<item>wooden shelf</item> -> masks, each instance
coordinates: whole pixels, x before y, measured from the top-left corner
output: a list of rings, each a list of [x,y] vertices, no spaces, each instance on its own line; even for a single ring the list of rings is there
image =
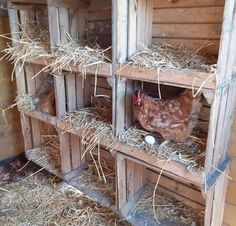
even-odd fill
[[[158,83],[166,85],[181,87],[186,88],[196,88],[196,89],[200,88],[203,83],[205,83],[202,89],[203,90],[214,90],[216,86],[215,78],[213,76],[213,79],[209,79],[210,74],[205,72],[198,72],[190,70],[179,70],[169,69],[161,70],[159,76],[159,82],[158,80],[158,72],[156,68],[134,67],[131,65],[125,66],[124,64],[120,66],[119,65],[119,69],[117,66],[117,74],[128,79],[145,81],[148,82],[154,83]]]
[[[188,70],[178,70],[168,69],[160,71],[159,80],[158,80],[157,69],[154,68],[134,67],[130,65],[121,64],[116,64],[116,75],[127,79],[144,81],[154,83],[160,83],[160,84],[173,86],[185,88],[193,88],[198,89],[203,85],[202,90],[215,90],[216,84],[214,77],[211,79],[209,79],[210,74],[205,72],[199,72]],[[87,74],[95,74],[97,70],[99,76],[106,77],[112,77],[112,63],[102,63],[97,66],[95,65],[89,66],[86,70]],[[49,58],[44,59],[40,58],[33,59],[27,62],[40,65],[49,65],[53,60]],[[65,67],[64,70],[76,73],[82,73],[76,65],[71,64],[70,67]]]
[[[97,70],[98,75],[104,77],[111,77],[112,75],[112,65],[109,63],[100,63],[102,64],[94,65],[86,67],[86,73],[89,74],[95,74]],[[52,63],[53,61],[53,59],[49,58],[34,58],[36,59],[26,61],[29,63],[46,66]],[[73,65],[75,64],[70,64],[70,67],[65,67],[64,70],[67,71],[75,73],[80,73],[83,71],[79,70],[78,66]]]
[[[201,170],[197,171],[190,172],[183,166],[175,162],[171,161],[166,164],[166,161],[154,156],[149,155],[145,150],[128,145],[120,142],[117,142],[112,146],[116,148],[112,151],[117,152],[125,158],[144,165],[154,170],[159,171],[165,166],[164,170],[165,174],[176,177],[187,182],[194,184],[201,187],[203,183],[202,172]],[[23,112],[27,115],[34,118],[39,120],[50,124],[62,131],[66,128],[70,129],[70,126],[62,121],[58,121],[56,117],[38,111],[32,110],[34,111]],[[113,141],[109,139],[101,139],[101,145],[105,147],[110,146]],[[77,130],[71,129],[69,132],[78,136],[81,136],[83,130]]]

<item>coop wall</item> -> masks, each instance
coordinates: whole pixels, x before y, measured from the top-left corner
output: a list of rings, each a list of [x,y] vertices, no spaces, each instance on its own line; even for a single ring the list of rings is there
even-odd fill
[[[111,28],[112,24],[111,17],[112,12],[111,5],[111,0],[92,0],[89,8],[88,9],[88,23],[87,27],[88,33],[88,38],[91,42],[95,41],[101,45],[101,47],[106,48],[110,46],[112,41],[111,34]]]
[[[176,3],[172,3],[169,1],[156,0],[158,1],[154,1],[153,24],[153,28],[152,37],[154,43],[162,43],[166,42],[175,45],[183,45],[187,47],[196,49],[201,48],[208,43],[212,43],[212,45],[202,49],[202,52],[210,54],[217,55],[219,50],[219,46],[223,16],[225,0],[207,0],[203,1],[185,0],[181,0]]]
[[[24,149],[19,115],[16,108],[5,112],[7,117],[8,121],[7,123],[2,116],[0,119],[0,144],[1,148],[0,157],[0,161],[9,158],[13,157],[22,153]],[[11,74],[12,68],[11,64],[1,60],[0,65],[0,97],[1,109],[5,109],[14,102],[14,98],[16,94],[16,84],[11,82]],[[5,16],[0,16],[0,33],[5,34],[10,32],[9,23],[9,19]],[[6,49],[6,42],[2,37],[0,40],[0,50]]]

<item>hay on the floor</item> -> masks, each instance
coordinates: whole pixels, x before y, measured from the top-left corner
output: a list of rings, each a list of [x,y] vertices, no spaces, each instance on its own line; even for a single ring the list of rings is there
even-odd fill
[[[31,150],[27,150],[25,154],[27,158],[40,166],[50,172],[60,177],[61,177],[61,163],[60,150],[58,136],[56,135],[42,135],[42,145],[39,147]]]
[[[69,185],[60,182],[52,176],[48,175],[47,177],[42,172],[33,176],[29,176],[18,181],[3,186],[0,192],[0,220],[2,226],[15,225],[69,225],[73,226],[82,225],[129,225],[129,224],[110,210],[99,205],[83,195]]]
[[[215,71],[216,58],[212,56],[205,56],[199,53],[199,51],[209,45],[209,43],[194,51],[183,46],[174,46],[168,43],[164,43],[160,45],[154,44],[149,48],[140,44],[138,52],[134,54],[129,58],[128,63],[134,66],[143,66],[148,68],[153,67],[161,69],[179,69],[177,70],[188,69],[206,72],[210,73],[214,73]]]
[[[155,197],[155,207],[154,205],[156,215],[158,219],[159,222],[167,220],[174,223],[180,222],[184,224],[185,225],[203,225],[204,219],[204,211],[196,209],[193,208],[175,199],[175,198],[160,192],[157,191]],[[132,210],[132,214],[136,215],[136,212],[140,211],[145,213],[149,215],[148,216],[152,217],[155,222],[155,220],[153,210],[153,189],[150,185],[146,185],[143,190],[141,194],[140,199],[135,205],[135,206]]]

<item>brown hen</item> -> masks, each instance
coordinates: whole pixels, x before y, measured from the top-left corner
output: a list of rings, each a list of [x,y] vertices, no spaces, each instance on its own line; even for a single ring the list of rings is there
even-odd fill
[[[154,131],[160,133],[164,139],[169,140],[173,140],[179,142],[184,142],[191,133],[197,122],[199,113],[202,105],[200,101],[201,100],[201,96],[194,98],[191,90],[186,90],[178,96],[174,98],[162,99],[155,99],[138,90],[133,93],[133,98],[134,112],[136,117],[143,128],[149,131],[154,132]]]

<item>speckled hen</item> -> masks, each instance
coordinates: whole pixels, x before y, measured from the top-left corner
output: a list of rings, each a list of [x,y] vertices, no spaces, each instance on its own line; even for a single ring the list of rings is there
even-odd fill
[[[187,89],[178,96],[173,98],[163,99],[155,99],[147,94],[143,93],[139,90],[133,93],[133,98],[134,112],[136,117],[143,128],[149,131],[153,132],[157,132],[162,135],[165,140],[173,140],[179,142],[184,142],[191,133],[197,122],[199,113],[202,105],[200,99],[201,101],[201,96],[194,98],[192,94],[192,90],[187,90]]]

